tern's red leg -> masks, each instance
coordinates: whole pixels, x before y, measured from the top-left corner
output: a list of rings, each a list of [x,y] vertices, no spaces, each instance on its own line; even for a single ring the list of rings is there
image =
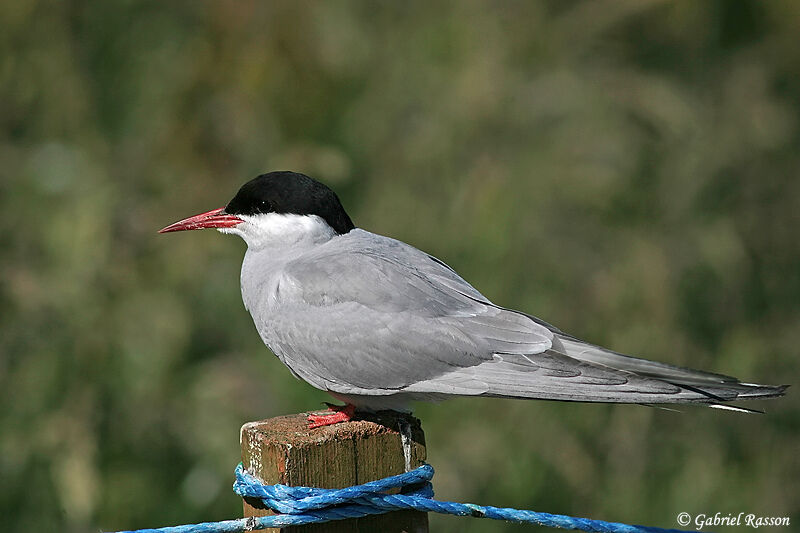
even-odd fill
[[[309,413],[307,419],[309,423],[309,429],[350,421],[354,417],[355,411],[355,406],[350,404],[340,406],[328,404],[328,409],[331,413],[321,414]]]

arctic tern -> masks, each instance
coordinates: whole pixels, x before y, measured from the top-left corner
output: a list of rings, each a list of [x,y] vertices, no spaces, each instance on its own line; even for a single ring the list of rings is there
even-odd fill
[[[263,174],[245,184],[225,207],[190,217],[163,228],[160,233],[211,228],[243,238],[247,245],[241,272],[241,295],[262,340],[296,376],[346,403],[343,407],[331,406],[330,413],[309,415],[310,428],[349,420],[356,410],[407,410],[410,401],[469,396],[644,404],[698,403],[720,408],[749,411],[727,405],[730,400],[781,397],[786,387],[744,383],[732,377],[627,356],[578,339],[533,316],[492,303],[444,262],[403,242],[355,227],[333,190],[304,174],[285,171]]]

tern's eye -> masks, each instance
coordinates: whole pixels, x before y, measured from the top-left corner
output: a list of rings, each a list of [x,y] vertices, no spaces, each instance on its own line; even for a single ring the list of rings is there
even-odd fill
[[[259,205],[260,211],[264,213],[267,213],[273,211],[271,203],[267,200],[260,200]]]

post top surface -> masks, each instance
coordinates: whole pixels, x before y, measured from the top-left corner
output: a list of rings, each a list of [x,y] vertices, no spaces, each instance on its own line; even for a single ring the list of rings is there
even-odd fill
[[[424,437],[419,419],[407,414],[388,411],[359,414],[359,419],[313,429],[308,429],[307,413],[287,415],[245,423],[241,429],[241,435],[251,441],[255,439],[264,443],[289,444],[293,446],[318,445],[323,442],[359,439],[390,433],[395,434],[399,433],[401,424],[406,424],[410,429],[411,439],[424,445]]]

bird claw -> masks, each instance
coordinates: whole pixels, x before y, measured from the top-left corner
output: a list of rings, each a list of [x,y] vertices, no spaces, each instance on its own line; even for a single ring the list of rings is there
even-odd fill
[[[333,425],[338,423],[350,421],[354,417],[355,411],[355,406],[348,404],[343,406],[339,406],[326,403],[330,412],[325,414],[309,413],[307,417],[309,424],[309,429],[312,429],[329,425]]]

